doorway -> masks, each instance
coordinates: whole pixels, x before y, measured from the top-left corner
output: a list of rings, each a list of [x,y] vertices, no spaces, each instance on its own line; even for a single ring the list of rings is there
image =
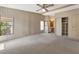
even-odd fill
[[[55,24],[55,20],[51,21],[52,20],[48,20],[48,32],[50,33],[54,33],[54,28],[55,30],[54,26]]]
[[[62,35],[67,36],[68,36],[68,17],[63,17],[62,20]]]
[[[44,31],[45,29],[45,33],[55,33],[55,17],[51,16],[47,16],[45,17],[45,21],[44,25],[45,23],[44,27],[45,25]]]

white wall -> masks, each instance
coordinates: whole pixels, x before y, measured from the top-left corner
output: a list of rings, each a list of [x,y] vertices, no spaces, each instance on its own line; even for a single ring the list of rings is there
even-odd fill
[[[59,18],[56,18],[55,23],[56,23],[55,32],[57,35],[61,36],[62,34],[61,35],[62,31],[61,32],[62,29],[61,20],[60,16]]]
[[[45,28],[44,32],[47,33],[48,33],[48,23],[49,17],[47,16],[46,15],[44,20],[45,22]]]

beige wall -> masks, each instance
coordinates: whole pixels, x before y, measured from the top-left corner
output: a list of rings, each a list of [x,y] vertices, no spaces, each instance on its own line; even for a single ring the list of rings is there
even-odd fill
[[[25,11],[13,9],[2,7],[0,7],[0,16],[7,17],[8,17],[12,18],[10,17],[14,18],[14,34],[9,36],[0,36],[0,40],[5,40],[7,37],[7,39],[10,38],[17,38],[29,35],[36,34],[40,33],[40,20],[43,20],[44,18],[44,16],[36,13],[33,13]]]
[[[56,31],[57,29],[56,33],[58,36],[59,32],[61,36],[62,31],[59,29],[62,29],[61,25],[62,27],[61,22],[61,18],[64,17],[68,17],[68,36],[74,38],[79,38],[79,9],[76,9],[68,11],[58,13],[55,15],[57,23],[56,24]]]

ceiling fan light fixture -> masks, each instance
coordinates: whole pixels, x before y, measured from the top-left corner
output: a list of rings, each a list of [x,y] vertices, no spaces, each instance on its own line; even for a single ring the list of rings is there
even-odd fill
[[[46,10],[44,9],[41,10],[44,12],[46,12]]]

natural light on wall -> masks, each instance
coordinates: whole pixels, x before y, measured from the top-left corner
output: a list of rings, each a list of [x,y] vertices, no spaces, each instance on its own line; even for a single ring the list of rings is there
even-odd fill
[[[0,46],[0,50],[4,50],[5,48],[4,43],[1,43]]]
[[[44,29],[44,21],[40,21],[40,30],[43,31]]]

